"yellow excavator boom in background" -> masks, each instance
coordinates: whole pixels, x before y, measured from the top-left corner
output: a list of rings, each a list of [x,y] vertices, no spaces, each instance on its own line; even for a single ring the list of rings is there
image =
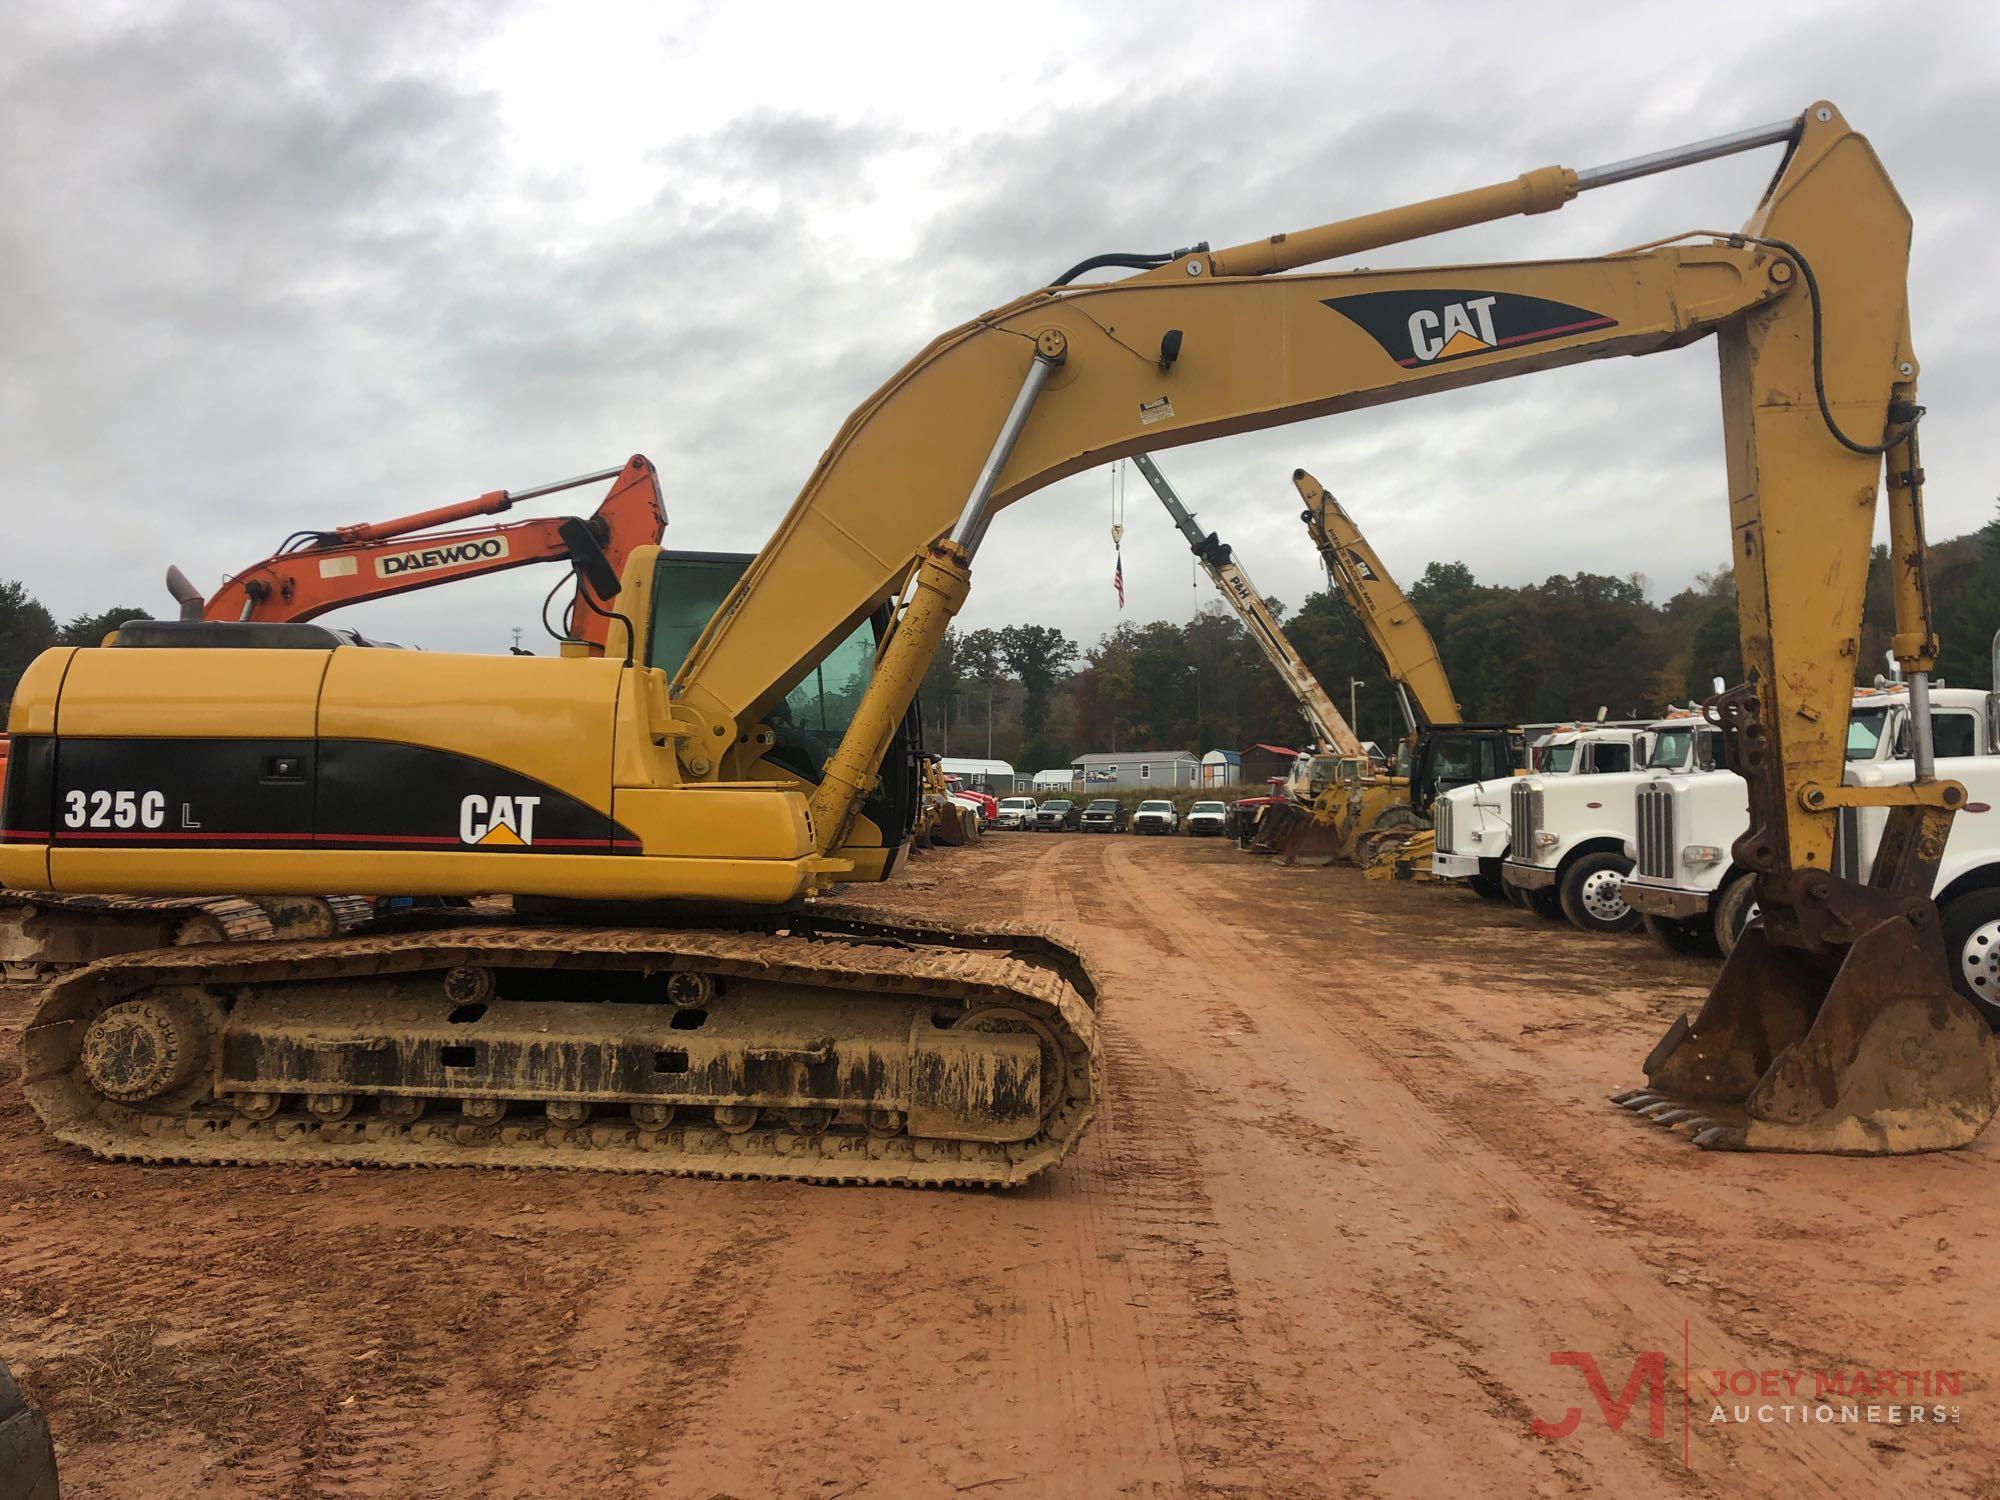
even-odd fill
[[[1362,628],[1389,677],[1409,726],[1459,724],[1459,707],[1432,636],[1409,599],[1339,501],[1305,469],[1294,470],[1293,481],[1304,505],[1301,517],[1337,592]]]
[[[1736,858],[1756,872],[1763,926],[1745,934],[1698,1018],[1678,1024],[1648,1061],[1643,1110],[1715,1146],[1882,1152],[1963,1145],[2000,1107],[2000,1042],[1947,983],[1929,880],[1962,787],[1936,779],[1922,722],[1912,785],[1848,789],[1840,777],[1877,495],[1887,454],[1898,656],[1921,694],[1936,651],[1926,599],[1906,274],[1910,219],[1869,144],[1824,102],[1775,125],[1597,169],[1544,168],[1506,183],[1209,253],[1197,247],[1109,285],[1057,282],[939,336],[849,417],[775,533],[687,647],[682,599],[644,548],[627,561],[604,659],[543,661],[370,651],[306,637],[188,646],[158,625],[111,649],[50,651],[28,668],[13,703],[0,882],[78,891],[370,889],[557,899],[569,923],[440,931],[106,959],[51,986],[24,1039],[28,1097],[58,1136],[113,1154],[186,1160],[567,1160],[583,1165],[898,1182],[1018,1182],[1062,1159],[1094,1114],[1101,1073],[1088,974],[1064,948],[1015,933],[894,929],[860,915],[743,914],[889,872],[908,826],[897,746],[920,680],[969,587],[971,559],[999,510],[1066,475],[1134,454],[1592,360],[1717,339],[1746,688],[1724,719],[1752,812]],[[1464,225],[1556,209],[1581,191],[1766,144],[1784,148],[1780,169],[1745,228],[1578,260],[1282,274]],[[1888,806],[1886,845],[1865,887],[1831,869],[1841,810]],[[738,904],[698,926],[658,926],[661,902]]]

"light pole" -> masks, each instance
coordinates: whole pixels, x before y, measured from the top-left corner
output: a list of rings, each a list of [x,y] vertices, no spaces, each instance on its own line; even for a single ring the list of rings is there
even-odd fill
[[[1349,722],[1358,739],[1359,732],[1356,726],[1358,721],[1357,702],[1357,690],[1362,680],[1350,678],[1350,709]]]

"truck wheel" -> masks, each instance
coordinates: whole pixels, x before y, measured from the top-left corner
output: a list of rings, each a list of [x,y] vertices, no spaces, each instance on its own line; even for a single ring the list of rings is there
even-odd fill
[[[1711,921],[1704,916],[1681,919],[1663,918],[1644,913],[1641,924],[1649,937],[1669,952],[1686,957],[1712,957],[1719,951]]]
[[[1731,954],[1745,926],[1758,914],[1753,875],[1744,874],[1729,883],[1715,901],[1712,914],[1713,928],[1719,951],[1725,959]]]
[[[1565,913],[1562,906],[1559,887],[1549,887],[1531,890],[1517,887],[1527,909],[1550,921],[1560,922],[1565,920]]]
[[[1955,899],[1943,915],[1943,936],[1952,982],[1959,992],[1975,1003],[1985,1014],[1989,1025],[2000,1031],[2000,888],[1971,891]]]
[[[1508,890],[1503,880],[1482,873],[1469,877],[1466,882],[1468,888],[1484,899],[1494,901],[1507,900]]]
[[[1502,899],[1512,906],[1524,910],[1532,910],[1529,892],[1523,888],[1508,883],[1500,879],[1500,891]]]
[[[1579,930],[1590,933],[1624,933],[1639,925],[1640,914],[1626,903],[1620,890],[1625,876],[1630,873],[1631,863],[1619,854],[1603,851],[1584,855],[1573,862],[1557,884],[1562,914]]]

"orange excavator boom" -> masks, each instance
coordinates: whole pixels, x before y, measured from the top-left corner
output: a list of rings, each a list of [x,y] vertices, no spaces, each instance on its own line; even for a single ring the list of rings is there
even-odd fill
[[[518,491],[496,490],[475,498],[385,521],[295,533],[277,553],[228,578],[215,593],[205,598],[177,567],[168,569],[168,585],[186,620],[302,622],[341,607],[541,562],[569,560],[578,572],[578,608],[572,607],[569,633],[595,655],[603,653],[618,576],[633,548],[661,541],[666,521],[656,470],[647,458],[635,454],[624,465]],[[614,483],[593,516],[533,518],[441,532],[429,528],[507,511],[518,502],[607,480]]]

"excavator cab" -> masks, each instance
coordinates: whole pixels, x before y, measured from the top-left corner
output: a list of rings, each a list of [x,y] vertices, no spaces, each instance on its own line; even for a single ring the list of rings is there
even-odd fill
[[[880,643],[891,623],[892,608],[884,604],[851,630],[766,715],[773,742],[761,752],[762,773],[745,768],[745,779],[792,778],[811,786],[821,780],[827,758],[845,734],[871,678]],[[650,565],[649,612],[643,654],[645,664],[673,676],[753,558],[749,553],[661,550],[635,553],[632,565],[642,571]],[[914,700],[897,730],[883,762],[880,782],[860,812],[879,831],[890,862],[914,829],[921,800],[920,775],[923,752],[920,703]]]

